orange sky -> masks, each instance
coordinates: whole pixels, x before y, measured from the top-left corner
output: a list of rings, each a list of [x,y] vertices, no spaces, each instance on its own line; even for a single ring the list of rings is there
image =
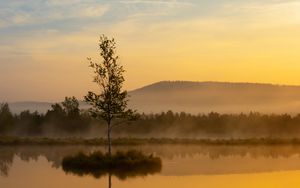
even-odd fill
[[[92,82],[92,73],[87,64],[86,57],[91,57],[95,60],[100,60],[97,54],[97,45],[100,33],[115,38],[117,42],[117,51],[126,70],[126,78],[125,89],[131,90],[161,80],[223,81],[238,82],[255,82],[300,85],[300,32],[300,1],[285,1],[274,0],[252,1],[224,0],[212,1],[176,1],[172,0],[160,1],[101,1],[97,0],[81,1],[62,0],[36,1],[29,3],[9,1],[0,3],[0,101],[20,101],[27,100],[50,101],[61,101],[66,96],[74,95],[81,100],[88,90],[96,88]]]

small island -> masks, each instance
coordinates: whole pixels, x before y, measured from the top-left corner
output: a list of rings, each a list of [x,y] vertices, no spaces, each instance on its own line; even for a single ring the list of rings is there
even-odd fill
[[[85,154],[81,152],[74,156],[68,156],[63,158],[62,165],[63,170],[67,173],[75,174],[81,176],[87,175],[91,175],[95,177],[95,178],[99,178],[107,174],[114,175],[120,179],[126,179],[127,177],[144,176],[156,173],[161,171],[162,165],[161,159],[152,155],[146,155],[139,151],[135,150],[131,150],[124,152],[122,151],[118,151],[114,154],[110,155],[108,153],[104,154],[98,151],[89,154]]]

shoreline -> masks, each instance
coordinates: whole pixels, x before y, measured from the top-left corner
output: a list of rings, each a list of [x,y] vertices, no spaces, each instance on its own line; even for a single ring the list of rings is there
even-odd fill
[[[112,145],[143,145],[147,144],[156,145],[178,144],[195,145],[300,145],[300,138],[251,138],[239,139],[235,138],[225,139],[203,139],[181,138],[113,138],[112,141]],[[4,146],[27,145],[93,145],[106,146],[107,142],[106,138],[82,138],[78,137],[62,138],[35,137],[10,137],[0,136],[0,146]]]

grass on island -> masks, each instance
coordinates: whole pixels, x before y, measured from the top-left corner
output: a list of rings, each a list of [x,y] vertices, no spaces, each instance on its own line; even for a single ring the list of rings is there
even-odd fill
[[[72,173],[80,176],[87,175],[91,175],[98,178],[106,174],[114,175],[121,179],[125,179],[129,177],[141,176],[145,176],[149,174],[153,174],[161,171],[162,165],[161,159],[152,155],[146,155],[139,151],[131,150],[126,152],[118,151],[110,156],[101,152],[95,152],[87,155],[81,152],[74,156],[68,156],[63,158],[62,165],[63,170],[68,173]]]

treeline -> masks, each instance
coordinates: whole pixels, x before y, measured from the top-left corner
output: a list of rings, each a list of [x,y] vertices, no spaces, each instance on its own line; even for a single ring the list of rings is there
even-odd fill
[[[42,114],[37,112],[30,112],[29,110],[23,111],[17,115],[12,114],[7,103],[0,104],[0,135],[28,136],[48,136],[55,135],[59,136],[68,135],[78,135],[83,134],[89,130],[91,122],[91,118],[89,116],[86,111],[80,111],[79,106],[79,101],[74,97],[66,97],[64,102],[60,103],[56,103],[52,105],[50,110],[48,110],[46,114]]]
[[[146,136],[157,137],[204,138],[250,138],[273,137],[288,138],[300,136],[300,115],[292,116],[288,114],[262,114],[254,112],[237,114],[221,114],[214,112],[207,114],[192,115],[183,112],[179,113],[174,113],[171,111],[170,111],[159,114],[141,115],[141,117],[138,121],[126,126],[126,132],[133,136],[146,135]],[[124,133],[124,129],[120,127],[113,132],[121,134]]]
[[[214,112],[207,114],[192,115],[183,112],[179,113],[174,113],[170,111],[159,114],[142,115],[138,121],[126,127],[132,135],[150,135],[154,137],[169,137],[192,138],[259,138],[266,137],[283,138],[300,137],[300,114],[293,116],[286,114],[262,114],[254,112],[250,112],[249,114],[221,114]],[[122,133],[123,129],[118,129],[114,132]]]
[[[113,134],[114,137],[167,137],[171,138],[175,137],[184,138],[242,138],[279,137],[288,138],[300,136],[300,115],[292,116],[288,114],[262,114],[252,112],[248,114],[221,114],[213,112],[206,114],[193,115],[182,112],[176,113],[170,111],[157,114],[140,114],[140,118],[136,121],[126,123],[114,127]],[[50,110],[43,114],[35,112],[24,111],[17,115],[13,115],[10,110],[8,104],[0,104],[0,135],[19,136],[75,136],[106,137],[106,127],[105,123],[94,119],[89,115],[88,110],[80,110],[78,100],[73,97],[66,97],[64,102],[53,104]]]

